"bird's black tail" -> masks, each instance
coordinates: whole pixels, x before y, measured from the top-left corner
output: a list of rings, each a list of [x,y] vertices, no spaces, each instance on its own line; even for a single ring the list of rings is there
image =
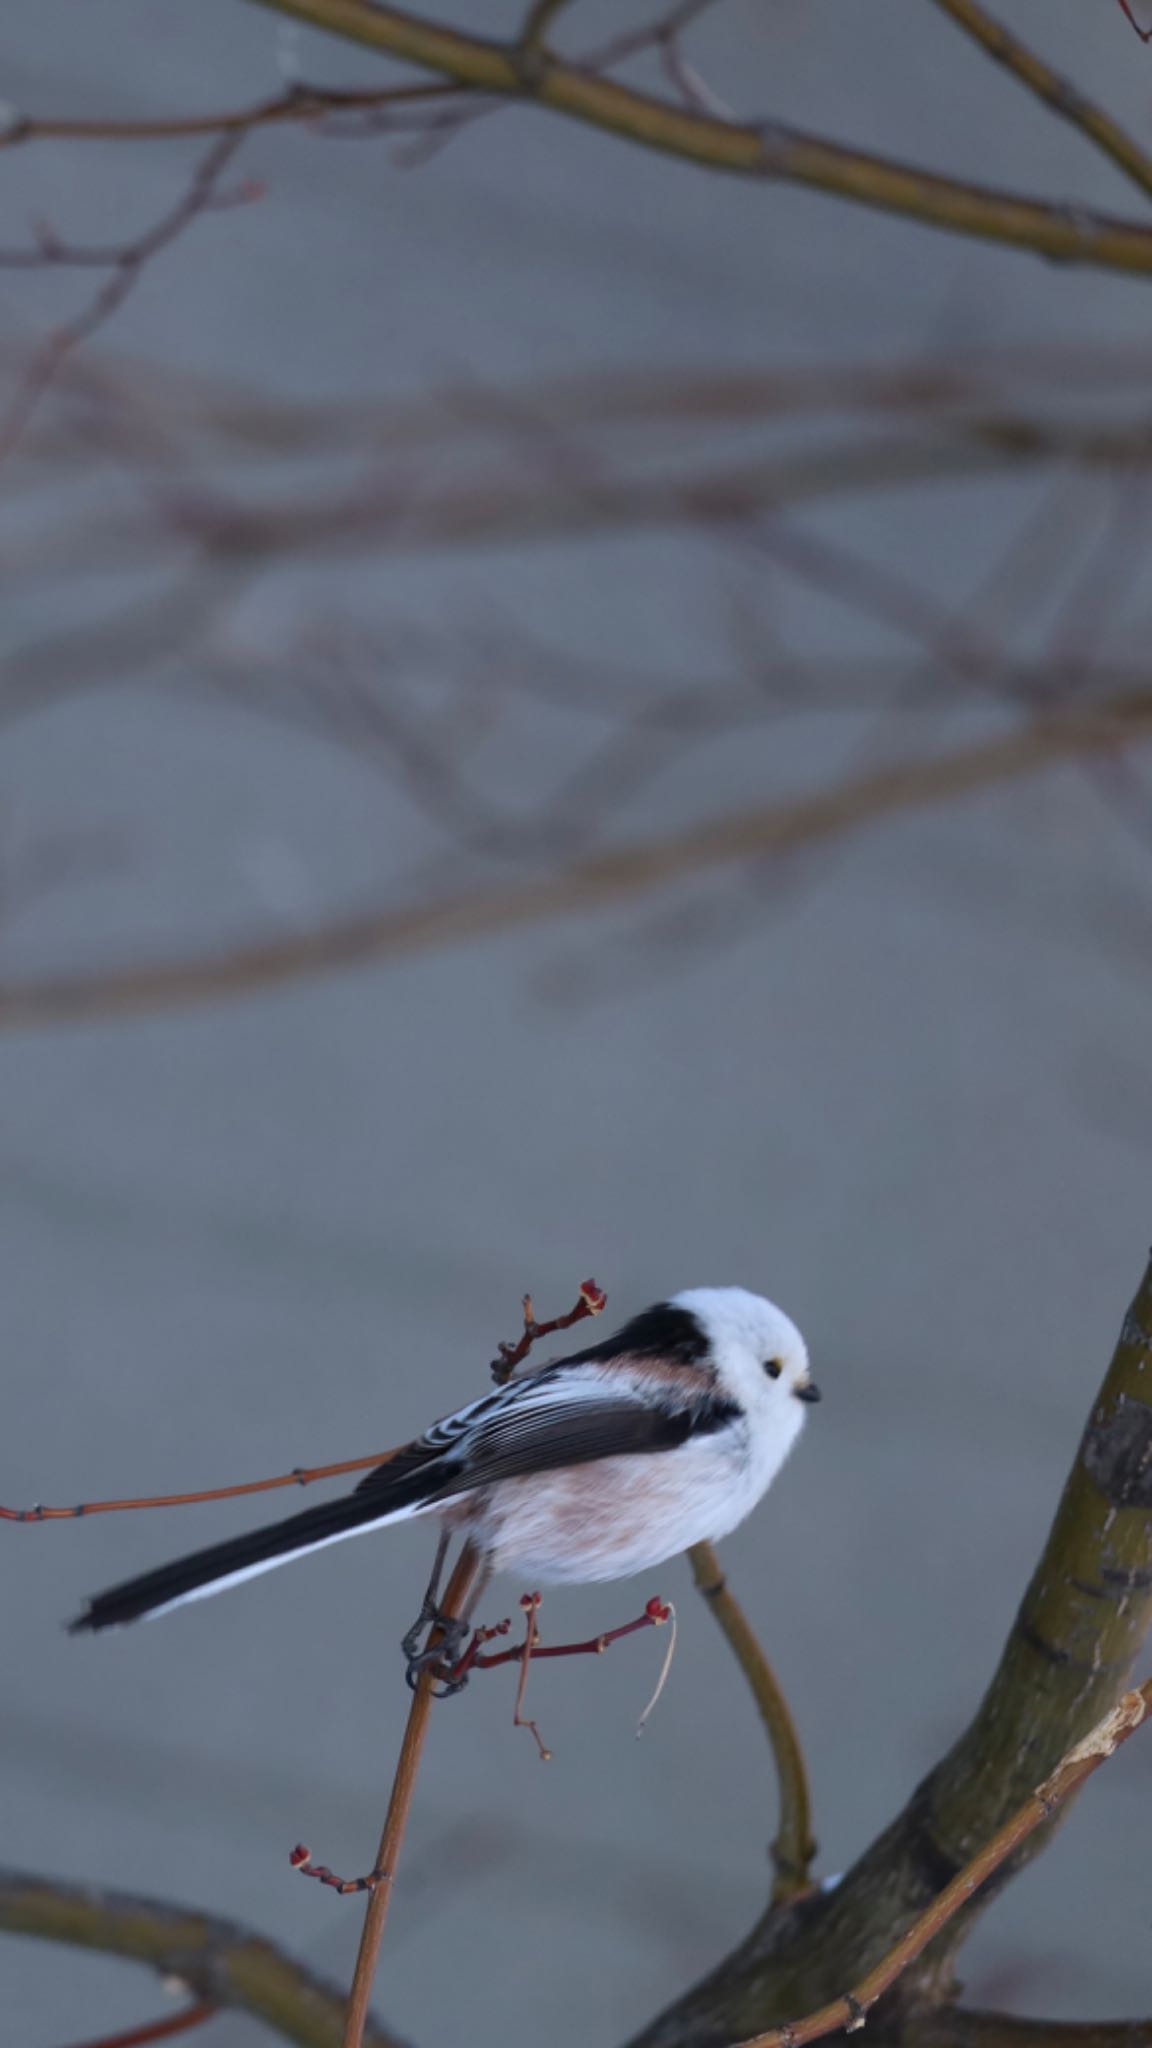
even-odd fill
[[[455,1469],[445,1460],[406,1456],[372,1474],[353,1494],[322,1503],[292,1517],[189,1554],[96,1596],[69,1628],[72,1633],[118,1626],[215,1593],[307,1552],[420,1511],[448,1489]]]

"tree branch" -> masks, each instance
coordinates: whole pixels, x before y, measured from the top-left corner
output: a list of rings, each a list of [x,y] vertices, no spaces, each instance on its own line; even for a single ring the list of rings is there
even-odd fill
[[[406,1830],[434,1697],[434,1674],[426,1667],[419,1677],[408,1718],[374,1870],[376,1880],[368,1900],[342,2038],[342,2048],[371,2048],[369,2007],[379,1952],[394,1886],[396,1866]],[[440,1609],[445,1618],[457,1616],[464,1607],[481,1563],[477,1552],[466,1542],[454,1569]]]
[[[868,2012],[956,1915],[1023,1844],[1054,1817],[1105,1760],[1142,1725],[1152,1708],[1151,1679],[1141,1689],[1125,1693],[1110,1712],[1071,1751],[979,1852],[973,1856],[892,1948],[853,1988],[803,2018],[761,2033],[741,2043],[739,2048],[801,2048],[832,2033],[862,2029]]]
[[[1052,111],[1078,129],[1146,194],[1152,197],[1152,160],[1123,128],[998,21],[976,0],[936,0],[936,5],[991,56]]]
[[[768,1910],[739,1949],[640,2036],[645,2048],[717,2048],[816,2009],[867,1977],[968,1864],[991,1830],[1002,1828],[1039,1780],[1114,1705],[1152,1614],[1152,1262],[1124,1322],[1107,1375],[1091,1413],[1050,1534],[987,1694],[967,1730],[835,1889]],[[971,1924],[971,1909],[957,1913],[950,1931],[900,1983],[895,2018],[945,2004],[952,1997],[952,1961]],[[1000,1868],[1002,1882],[1050,1837],[1039,1826]]]
[[[812,1834],[810,1795],[803,1753],[787,1700],[752,1628],[732,1593],[712,1543],[701,1542],[687,1552],[695,1583],[708,1604],[731,1647],[750,1688],[767,1732],[775,1764],[779,1791],[779,1819],[777,1835],[769,1847],[776,1873],[772,1896],[777,1903],[807,1892],[810,1887],[810,1866],[817,1850]]]
[[[1152,228],[1077,206],[1051,205],[1010,192],[936,175],[913,165],[859,151],[777,123],[735,123],[656,98],[583,67],[540,52],[538,65],[524,67],[516,44],[472,36],[392,6],[361,0],[258,0],[261,4],[326,31],[492,95],[529,99],[556,112],[682,160],[737,175],[798,184],[948,230],[1028,249],[1052,259],[1146,275],[1152,272]]]
[[[250,940],[207,953],[79,974],[0,982],[0,1033],[103,1017],[142,1015],[229,997],[247,997],[332,972],[474,940],[623,902],[676,883],[693,874],[793,851],[837,838],[882,820],[1021,779],[1062,762],[1112,754],[1152,734],[1152,691],[1140,690],[1106,698],[1087,708],[1053,710],[1011,733],[926,759],[903,761],[844,779],[824,792],[711,818],[662,840],[604,849],[560,871],[501,890],[453,895],[334,920],[312,931]]]
[[[195,1910],[110,1889],[54,1882],[17,1871],[0,1869],[0,1931],[96,1950],[144,1963],[164,1978],[179,1978],[197,1998],[222,2008],[248,2013],[300,2048],[341,2048],[344,1996],[254,1932]],[[365,2048],[402,2048],[397,2039],[377,2023],[364,2032]]]

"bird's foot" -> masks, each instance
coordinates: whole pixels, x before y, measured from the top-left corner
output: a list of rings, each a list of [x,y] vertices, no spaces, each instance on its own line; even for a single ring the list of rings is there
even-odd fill
[[[426,1602],[420,1616],[402,1640],[401,1648],[406,1660],[406,1679],[410,1689],[415,1690],[424,1671],[430,1672],[436,1681],[435,1697],[448,1697],[462,1691],[467,1682],[467,1673],[454,1680],[452,1675],[461,1660],[469,1635],[468,1625],[461,1617],[444,1615],[433,1603]],[[433,1633],[437,1638],[434,1643],[428,1639]]]

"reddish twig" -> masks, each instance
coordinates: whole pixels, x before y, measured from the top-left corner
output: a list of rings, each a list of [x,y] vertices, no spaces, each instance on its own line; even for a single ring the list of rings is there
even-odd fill
[[[643,1613],[632,1621],[579,1642],[559,1645],[545,1645],[534,1640],[531,1655],[533,1660],[602,1653],[615,1642],[641,1630],[668,1622],[672,1615],[671,1605],[655,1595],[647,1603]],[[447,1674],[454,1683],[475,1669],[493,1669],[523,1659],[523,1645],[490,1654],[484,1653],[483,1644],[509,1632],[512,1623],[506,1619],[497,1624],[477,1629],[460,1660]],[[532,1595],[524,1599],[539,1603],[539,1595]]]
[[[526,1293],[523,1299],[524,1330],[516,1343],[501,1342],[498,1347],[498,1357],[491,1362],[492,1379],[499,1385],[506,1383],[538,1339],[569,1328],[581,1320],[601,1314],[606,1304],[607,1296],[594,1280],[590,1279],[581,1284],[579,1298],[572,1310],[558,1318],[542,1323],[535,1321],[532,1296]]]
[[[866,2014],[952,1918],[1038,1828],[1053,1817],[1072,1794],[1146,1720],[1152,1707],[1152,1678],[1138,1690],[1126,1692],[1088,1735],[1068,1752],[1055,1769],[931,1903],[886,1955],[850,1990],[797,2021],[765,2031],[740,2043],[738,2048],[801,2048],[836,2031],[855,2031],[864,2026]]]
[[[219,2009],[218,2005],[205,2001],[200,2001],[180,2012],[113,2035],[108,2035],[80,2044],[75,2044],[75,2048],[145,2048],[145,2045],[169,2039],[203,2024],[215,2016]]]
[[[35,1505],[24,1510],[0,1505],[0,1518],[23,1523],[36,1523],[59,1519],[75,1519],[97,1514],[178,1506],[232,1498],[274,1490],[294,1485],[305,1486],[318,1480],[365,1470],[388,1463],[398,1452],[394,1449],[314,1467],[298,1467],[287,1473],[252,1482],[165,1496],[125,1498],[81,1503],[66,1507]]]
[[[30,252],[6,252],[0,259],[6,267],[87,266],[96,265],[110,272],[90,302],[76,317],[55,330],[32,358],[14,398],[0,424],[0,462],[12,451],[67,357],[107,323],[131,293],[148,263],[178,238],[197,216],[221,204],[220,181],[245,140],[244,130],[220,134],[201,159],[180,199],[135,240],[116,248],[83,249],[58,241],[50,231],[41,231],[38,248]],[[232,199],[258,196],[258,188],[253,187]]]
[[[544,1761],[552,1756],[543,1743],[535,1723],[520,1716],[529,1663],[543,1659],[603,1654],[611,1645],[639,1631],[670,1622],[675,1614],[671,1604],[656,1596],[648,1601],[641,1616],[584,1641],[549,1646],[539,1643],[536,1619],[541,1601],[540,1593],[523,1595],[520,1603],[526,1618],[525,1641],[505,1650],[488,1654],[483,1646],[510,1633],[511,1618],[476,1628],[461,1658],[452,1666],[431,1667],[427,1674],[431,1685],[445,1680],[455,1687],[475,1671],[490,1670],[515,1663],[522,1668],[514,1708],[514,1725],[531,1728]],[[376,1891],[393,1873],[382,1841],[380,1858],[370,1872],[352,1879],[342,1878],[327,1865],[315,1863],[307,1846],[299,1843],[289,1854],[292,1868],[344,1896]],[[452,1582],[446,1600],[454,1598]]]
[[[1137,22],[1129,0],[1119,0],[1119,5],[1134,31],[1144,43],[1152,42],[1152,27],[1145,29]]]

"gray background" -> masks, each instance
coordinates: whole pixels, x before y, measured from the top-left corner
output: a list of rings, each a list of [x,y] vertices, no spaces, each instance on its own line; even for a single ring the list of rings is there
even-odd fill
[[[1149,854],[1071,769],[868,833],[768,889],[738,942],[648,959],[641,908],[181,1016],[8,1038],[0,1046],[0,1187],[5,1409],[0,1498],[60,1500],[222,1482],[392,1443],[477,1390],[526,1285],[550,1308],[593,1271],[620,1315],[682,1285],[735,1281],[776,1294],[806,1330],[826,1399],[770,1502],[726,1547],[731,1572],[788,1686],[812,1763],[823,1872],[840,1870],[902,1799],[975,1705],[1036,1552],[1149,1238]],[[306,397],[403,395],[459,378],[506,390],[551,371],[927,359],[960,346],[1147,339],[1148,287],[952,240],[805,195],[715,180],[543,117],[513,112],[482,124],[418,172],[394,168],[387,147],[260,135],[243,165],[269,185],[263,204],[200,223],[148,278],[105,342],[130,356]],[[60,1631],[87,1592],[261,1514],[238,1506],[4,1533],[0,1804],[5,1861],[197,1903],[249,1921],[338,1979],[349,1972],[360,1913],[287,1870],[297,1838],[340,1869],[370,1862],[406,1703],[395,1652],[428,1560],[420,1527],[343,1548],[149,1628],[90,1643]],[[496,1676],[438,1715],[379,1981],[379,2012],[418,2041],[615,2041],[722,1953],[763,1903],[773,1794],[750,1704],[675,1563],[643,1584],[553,1595],[544,1621],[565,1636],[627,1618],[653,1590],[680,1602],[682,1637],[670,1687],[642,1743],[631,1735],[660,1651],[643,1637],[599,1663],[541,1671],[533,1697],[556,1761],[545,1770],[509,1723],[511,1684]],[[370,897],[376,877],[433,844],[413,805],[335,750],[185,691],[171,672],[87,695],[6,732],[0,794],[17,843],[62,830],[125,831],[128,871],[74,882],[4,935],[8,970],[90,963],[255,927],[287,875],[288,920]],[[1120,182],[920,5],[786,0],[733,7],[694,46],[719,90],[843,137],[955,170],[1127,207]],[[490,605],[556,644],[678,675],[714,657],[725,600],[748,566],[693,535],[650,534],[561,547],[359,559],[260,578],[226,622],[231,649],[266,651],[307,615],[441,620]],[[1054,1851],[1001,1902],[966,1958],[970,1994],[1051,2015],[1138,2014],[1152,2004],[1151,1746],[1133,1745],[1093,1786]],[[240,103],[276,88],[277,24],[243,5],[46,0],[5,20],[3,96],[28,111],[146,111]],[[979,582],[1021,507],[1009,486],[840,505],[828,530],[957,602]],[[190,153],[42,146],[3,160],[2,237],[23,240],[29,212],[101,237],[167,203]],[[3,2041],[40,2048],[150,2016],[158,1994],[135,1968],[6,1941]],[[641,829],[814,781],[871,730],[831,717],[681,761],[645,795]],[[100,579],[52,570],[53,525],[95,488],[83,474],[52,492],[11,484],[0,517],[12,675],[41,635],[100,616]],[[1045,0],[1012,16],[1148,138],[1152,60],[1108,6]],[[77,280],[2,278],[11,341],[75,303]],[[561,741],[525,715],[503,767],[535,774]],[[855,649],[858,622],[806,611],[795,626],[815,644]],[[308,75],[375,76],[364,59],[301,43]],[[205,2048],[256,2042],[258,2028],[228,2015],[204,2031]],[[31,535],[44,573],[16,573]]]

